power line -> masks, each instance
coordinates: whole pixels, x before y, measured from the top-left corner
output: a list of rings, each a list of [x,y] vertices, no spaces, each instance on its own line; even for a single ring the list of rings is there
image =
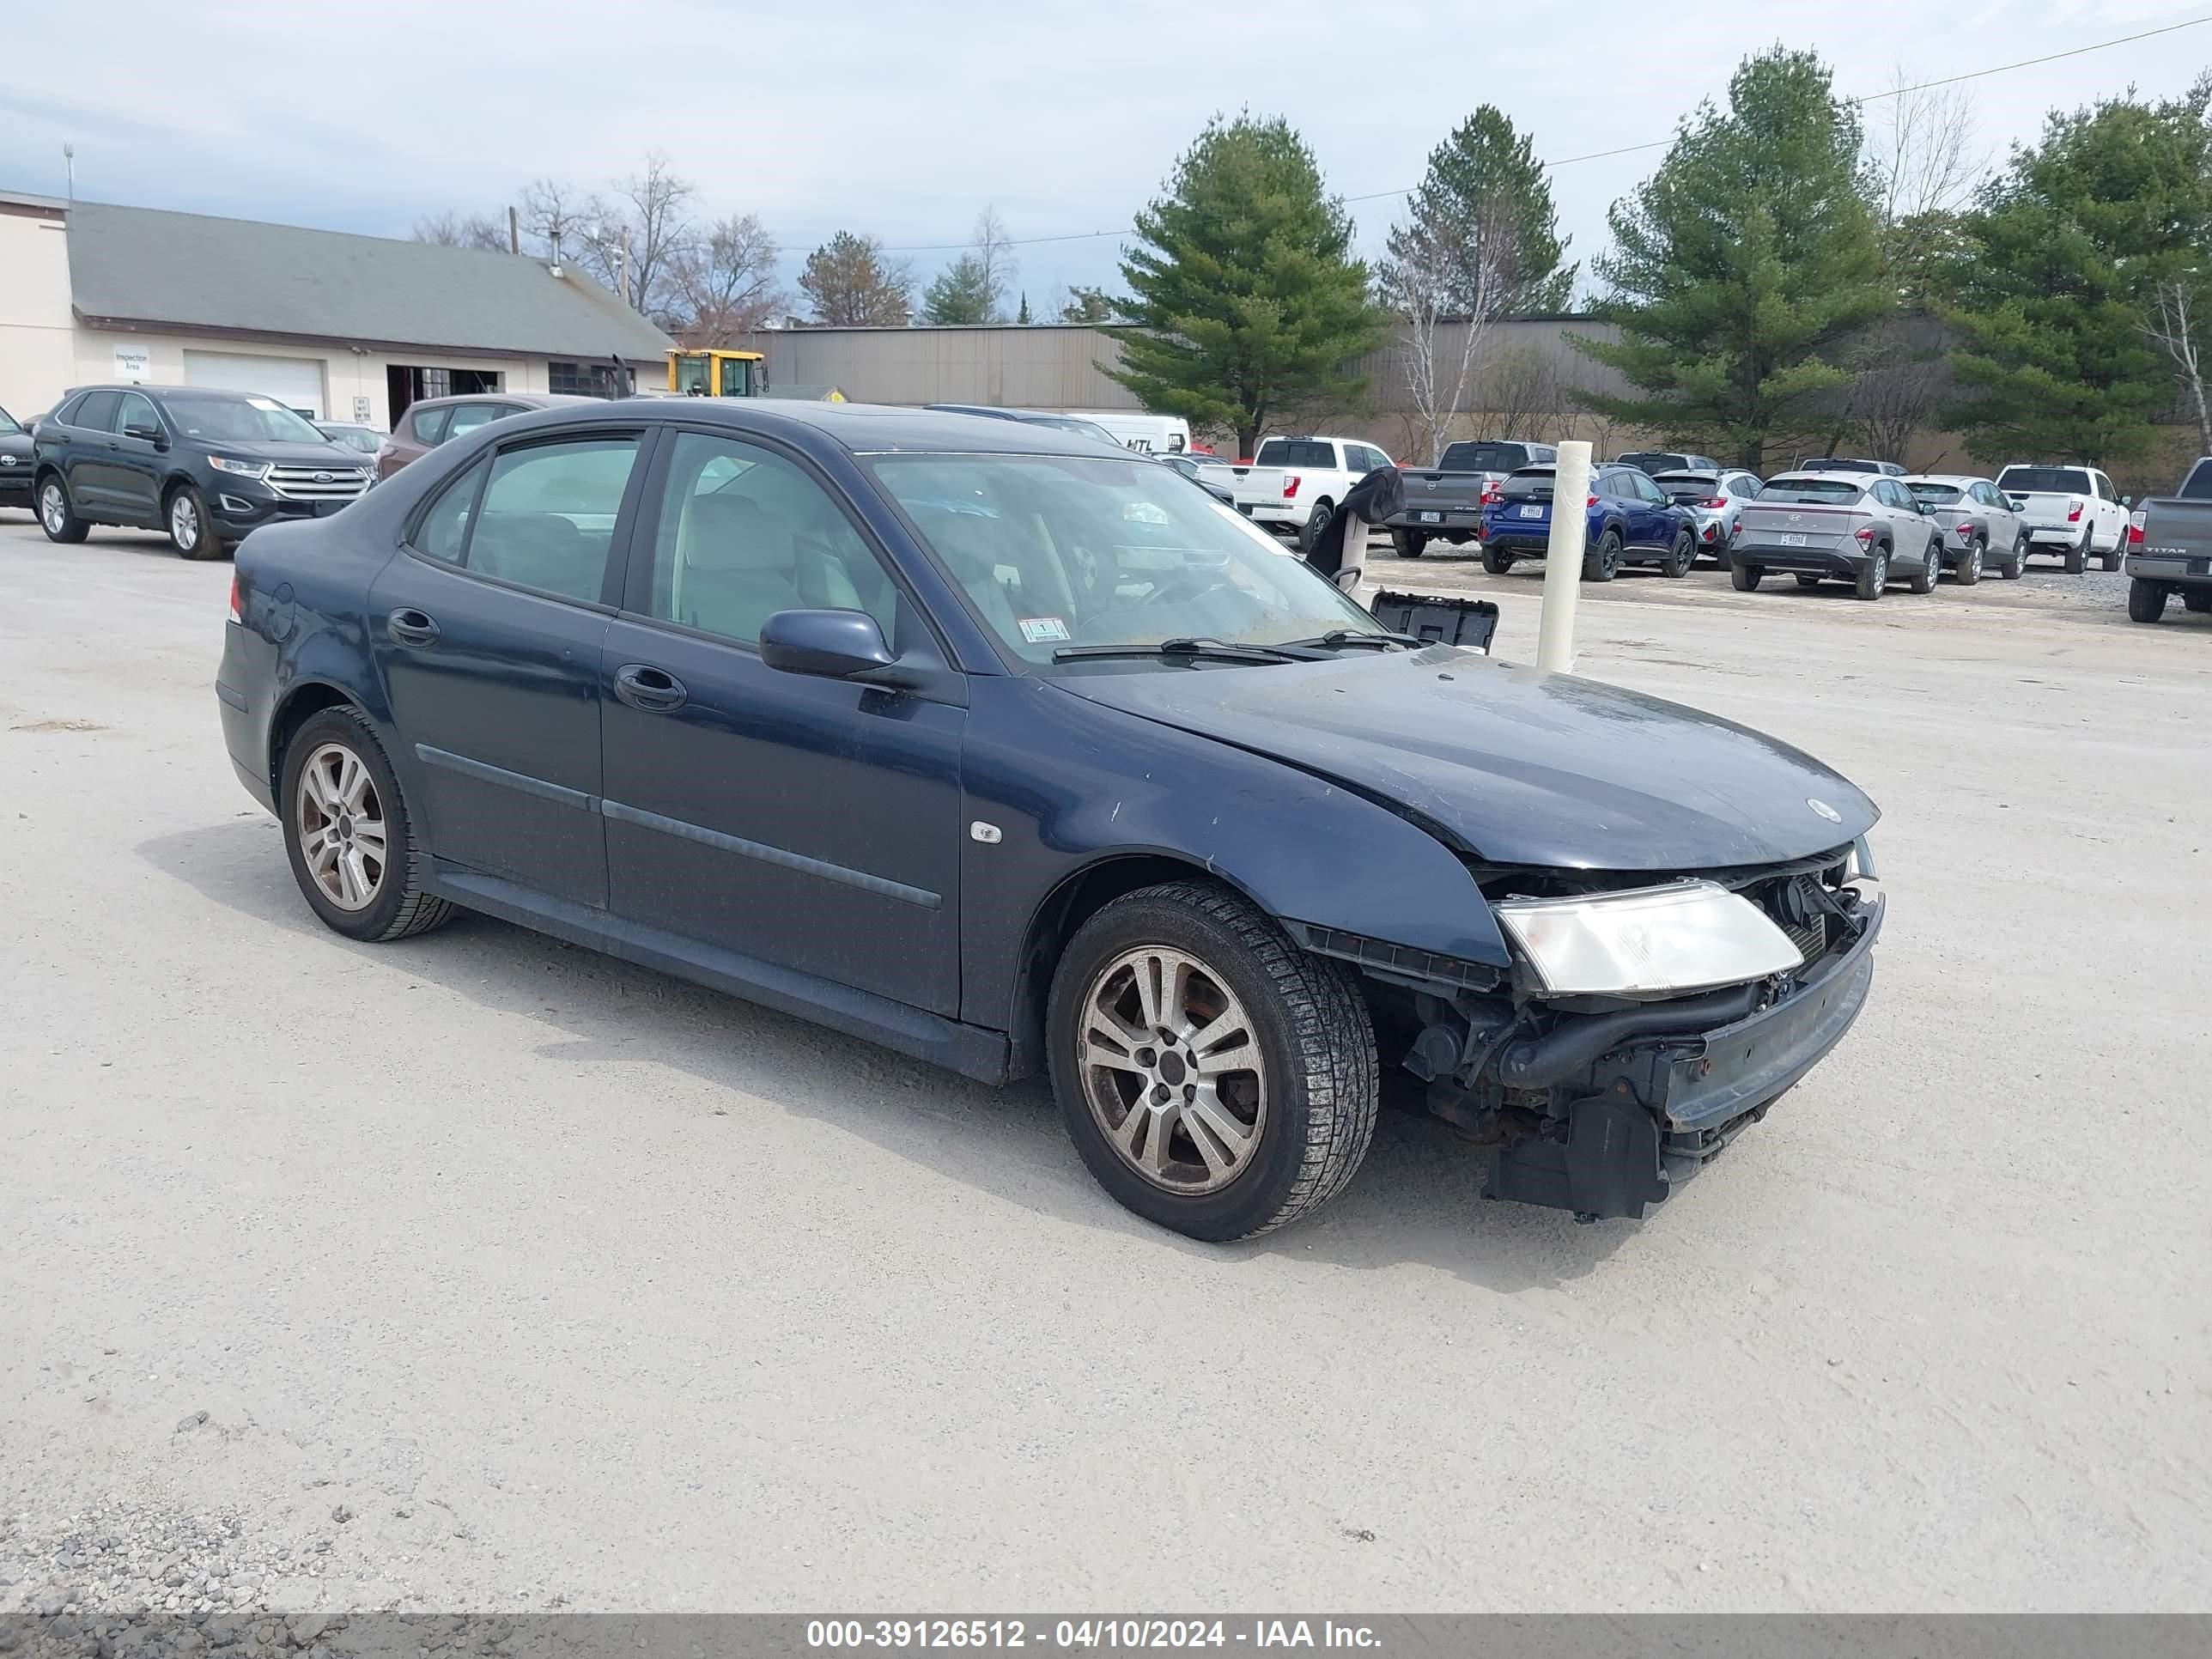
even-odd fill
[[[2212,23],[2212,14],[2180,22],[2031,58],[1842,100],[1860,106],[2081,56]],[[1548,171],[1589,161],[1666,148],[1674,141],[1670,137],[1576,155],[1540,164]],[[1133,235],[1133,226],[1120,229],[1011,239],[1007,246],[1025,246]],[[908,245],[884,248],[885,252],[906,253],[968,251],[973,244],[963,242],[951,244]],[[1349,204],[1408,196],[1417,186],[1364,193],[1342,198]]]

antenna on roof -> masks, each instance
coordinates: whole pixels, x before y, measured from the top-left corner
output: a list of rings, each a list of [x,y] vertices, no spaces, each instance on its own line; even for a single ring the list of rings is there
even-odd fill
[[[62,147],[65,167],[67,199],[73,204],[74,198],[74,147],[72,143],[65,142]]]

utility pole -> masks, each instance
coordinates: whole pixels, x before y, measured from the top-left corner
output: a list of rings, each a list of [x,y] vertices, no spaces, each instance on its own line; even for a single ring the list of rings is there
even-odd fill
[[[630,304],[629,254],[625,242],[617,251],[620,297],[626,307]]]
[[[67,200],[73,205],[74,200],[74,143],[64,142],[62,148],[65,163],[66,187]]]
[[[510,240],[510,252],[516,255],[520,254],[519,215],[515,205],[510,204],[507,210]]]

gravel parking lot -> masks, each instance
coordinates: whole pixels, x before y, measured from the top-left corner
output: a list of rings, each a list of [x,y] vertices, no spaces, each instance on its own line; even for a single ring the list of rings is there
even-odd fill
[[[1881,602],[1635,573],[1583,595],[1581,671],[1719,710],[1806,746],[1854,776],[1887,810],[1874,840],[1893,904],[1873,1005],[1843,1048],[1695,1184],[1640,1225],[1480,1202],[1478,1157],[1430,1121],[1388,1114],[1364,1173],[1319,1218],[1245,1246],[1212,1249],[1143,1225],[1092,1184],[1037,1085],[997,1093],[749,1006],[481,918],[396,946],[356,947],[318,927],[294,889],[276,833],[224,762],[211,688],[229,568],[179,562],[155,537],[110,531],[58,549],[11,514],[0,523],[0,1608],[115,1608],[1102,1609],[2202,1609],[2212,1605],[2212,1235],[2203,1077],[2212,984],[2212,617],[2128,624],[2116,577],[2044,575]],[[1386,580],[1498,597],[1500,655],[1533,657],[1540,569],[1490,579],[1471,559],[1382,563]]]

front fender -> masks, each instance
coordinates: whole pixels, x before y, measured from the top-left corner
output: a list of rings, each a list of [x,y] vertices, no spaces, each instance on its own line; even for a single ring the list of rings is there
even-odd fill
[[[1283,763],[1066,694],[1037,678],[972,678],[963,763],[962,1018],[995,1030],[1011,1030],[1024,945],[1042,906],[1068,878],[1114,857],[1170,859],[1233,884],[1272,915],[1501,969],[1510,958],[1489,908],[1455,854],[1419,826],[1370,799]],[[977,840],[977,824],[998,831],[997,840]]]

